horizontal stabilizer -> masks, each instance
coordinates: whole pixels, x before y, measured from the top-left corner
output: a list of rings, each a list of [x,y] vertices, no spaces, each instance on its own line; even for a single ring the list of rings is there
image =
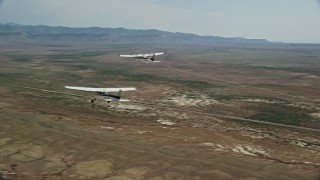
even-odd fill
[[[109,99],[105,99],[105,101],[110,102],[127,102],[131,100],[127,99],[121,99],[111,98],[107,98]]]

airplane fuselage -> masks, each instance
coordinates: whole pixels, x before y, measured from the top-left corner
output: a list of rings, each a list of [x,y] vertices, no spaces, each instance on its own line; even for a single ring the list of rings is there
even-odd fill
[[[147,60],[146,63],[153,62],[161,62],[159,61],[155,61],[155,56],[161,55],[165,53],[163,52],[159,52],[161,53],[154,53],[140,54],[124,55],[119,54],[120,57],[132,58],[139,59],[143,59]]]

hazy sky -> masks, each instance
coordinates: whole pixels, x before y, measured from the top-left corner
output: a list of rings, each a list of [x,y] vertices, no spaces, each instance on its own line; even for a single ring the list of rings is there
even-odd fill
[[[0,23],[7,23],[11,22],[28,25],[47,25],[58,26],[81,27],[99,26],[100,27],[123,27],[133,29],[156,29],[177,32],[182,32],[193,33],[201,35],[213,35],[229,37],[264,38],[271,41],[294,42],[303,42],[320,43],[320,5],[319,0],[4,0],[0,2]]]

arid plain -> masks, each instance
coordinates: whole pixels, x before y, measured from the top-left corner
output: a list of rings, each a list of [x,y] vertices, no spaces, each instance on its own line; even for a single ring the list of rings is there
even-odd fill
[[[8,46],[2,43],[0,53],[0,121],[0,172],[3,179],[172,179],[319,179],[320,169],[320,47],[315,45],[272,45],[256,47],[252,46],[239,47],[233,46],[196,45],[138,46],[122,44],[114,45],[100,45],[46,46],[32,45]],[[125,103],[108,103],[100,99],[94,104],[89,103],[95,94],[64,89],[64,85],[96,87],[137,87],[137,91],[123,93],[124,97],[132,101]],[[160,63],[145,63],[132,59],[121,59],[117,53],[137,53],[142,52],[166,51],[165,55],[159,57]]]

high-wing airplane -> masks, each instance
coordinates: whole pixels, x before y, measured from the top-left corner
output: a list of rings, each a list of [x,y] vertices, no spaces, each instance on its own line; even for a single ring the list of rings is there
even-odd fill
[[[120,57],[124,57],[131,58],[141,59],[145,60],[146,63],[157,63],[162,61],[155,61],[155,57],[159,55],[163,55],[164,53],[165,52],[160,52],[158,53],[154,53],[140,54],[124,55],[119,54]]]
[[[108,103],[113,102],[125,102],[130,101],[127,99],[121,99],[121,95],[123,91],[133,91],[137,89],[133,87],[125,88],[99,88],[83,87],[67,86],[63,86],[68,89],[69,89],[85,91],[91,92],[95,92],[104,98]],[[91,103],[94,103],[96,100],[96,98],[93,98],[91,101]],[[109,94],[113,92],[118,92],[118,94],[116,95]]]

